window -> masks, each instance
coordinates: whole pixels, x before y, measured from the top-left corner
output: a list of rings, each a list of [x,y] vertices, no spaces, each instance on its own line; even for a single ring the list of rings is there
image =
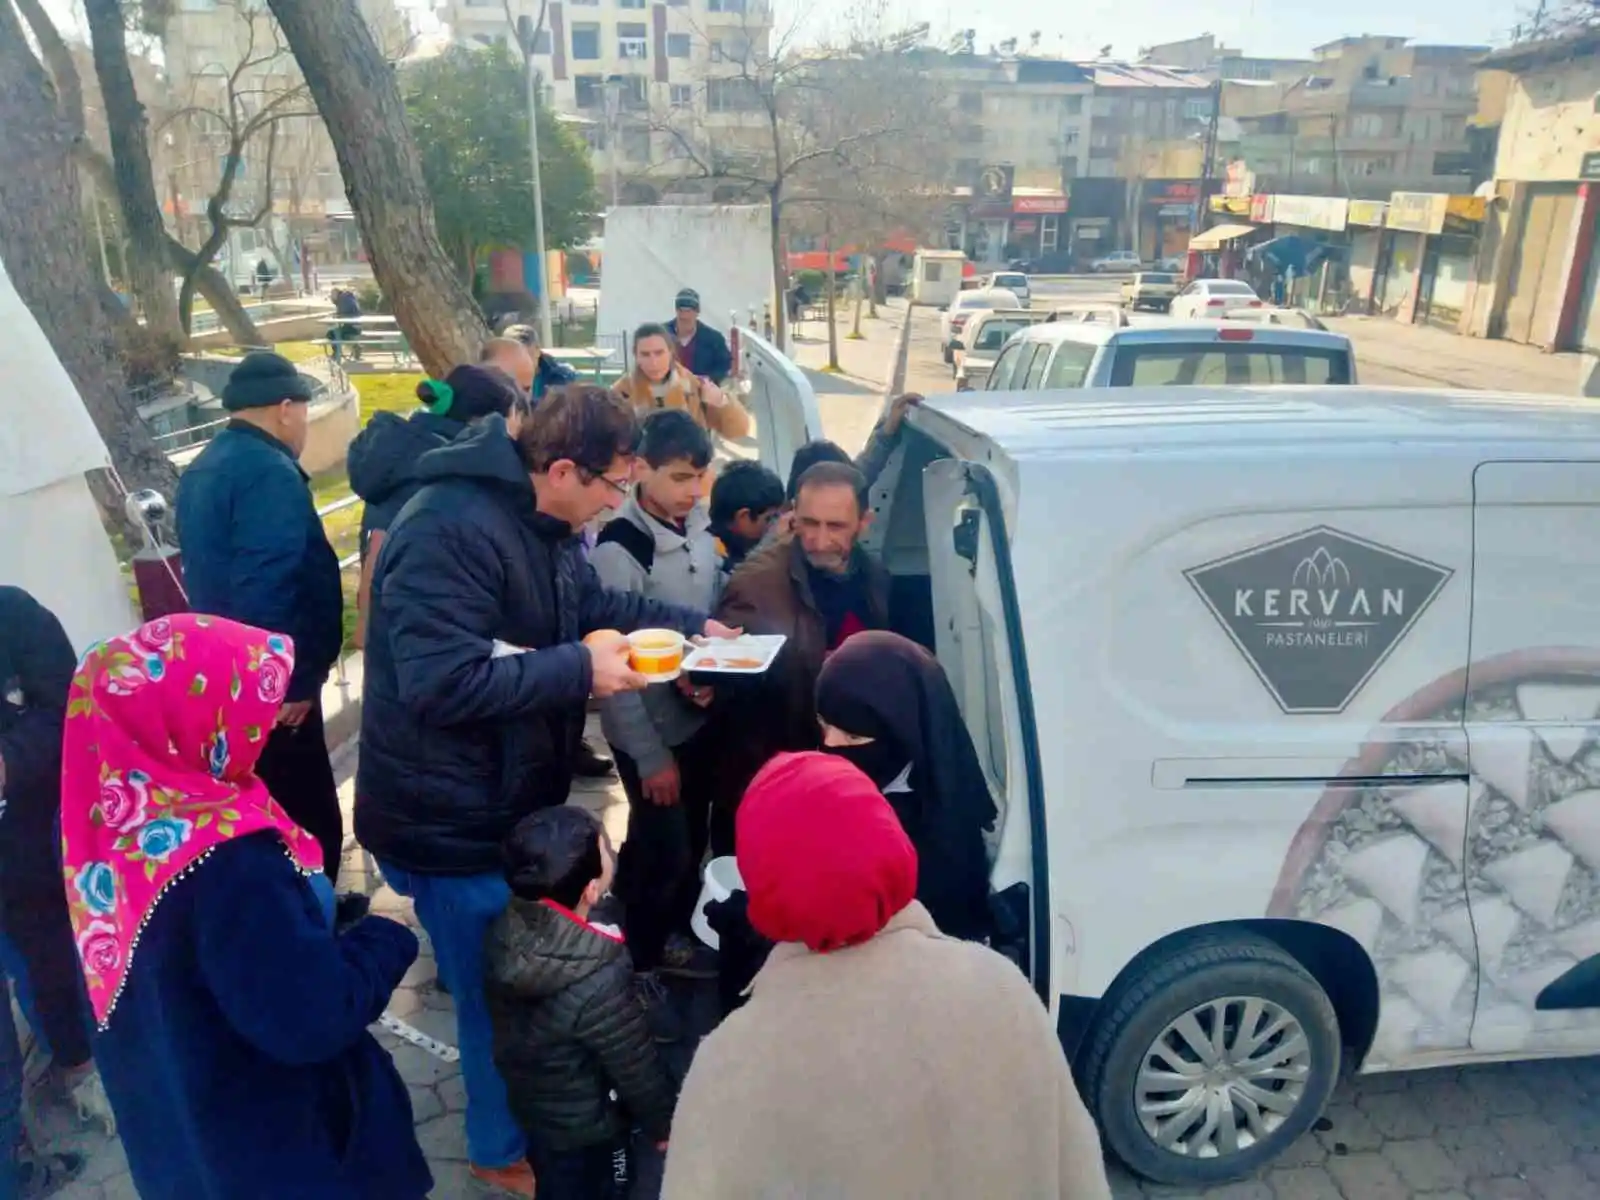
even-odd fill
[[[752,80],[736,78],[732,79],[711,79],[706,82],[707,109],[712,112],[752,112],[761,110],[761,97]]]
[[[598,75],[579,75],[574,77],[575,101],[578,109],[591,109],[603,107],[603,77]]]
[[[644,60],[648,56],[648,31],[645,23],[619,23],[617,27],[619,57],[626,59]]]
[[[618,0],[618,7],[625,9],[639,9],[641,10],[645,8],[645,0]]]
[[[666,52],[668,58],[688,58],[691,54],[691,35],[684,33],[668,33],[666,40]]]
[[[978,331],[977,338],[969,348],[974,351],[980,351],[992,353],[1000,350],[1011,335],[1031,324],[1027,319],[987,319]]]
[[[645,78],[641,76],[629,76],[620,78],[619,108],[626,110],[640,110],[648,107],[647,87]]]
[[[719,13],[744,14],[747,10],[747,0],[709,0],[708,11]]]
[[[211,12],[217,9],[217,0],[182,0],[180,7],[182,11],[193,12]]]
[[[649,162],[651,158],[651,138],[649,129],[625,129],[620,132],[620,148],[624,158],[636,162]]]
[[[1339,385],[1350,383],[1349,355],[1336,351],[1283,346],[1237,344],[1228,346],[1161,345],[1119,346],[1112,366],[1111,387],[1166,386],[1256,386],[1284,384]]]
[[[1024,353],[1032,348],[1033,343],[1019,342],[1018,344],[1007,347],[1001,354],[989,376],[986,385],[986,390],[1008,390],[1011,386],[1017,366]]]
[[[550,30],[542,27],[535,34],[533,53],[538,54],[550,54],[552,43]],[[481,33],[473,35],[473,40],[484,46],[505,46],[509,44],[507,34],[491,35]]]
[[[1059,216],[1054,214],[1049,214],[1041,217],[1040,224],[1040,254],[1048,254],[1056,251],[1058,247],[1059,231]]]
[[[1375,138],[1383,135],[1384,124],[1382,114],[1378,113],[1357,113],[1352,115],[1350,122],[1351,136]]]
[[[1066,115],[1072,116],[1081,115],[1083,108],[1083,98],[1080,94],[1062,97],[1062,112]]]
[[[1037,344],[1033,355],[1027,364],[1025,377],[1021,382],[1021,387],[1027,390],[1036,390],[1042,382],[1050,355],[1051,347],[1045,344]]]
[[[1064,388],[1080,388],[1084,386],[1097,350],[1097,346],[1063,342],[1058,346],[1054,359],[1050,362],[1043,386],[1051,389]]]
[[[677,108],[690,108],[693,104],[693,90],[691,85],[674,84],[670,86],[669,100],[672,107]]]
[[[937,261],[929,261],[924,264],[924,281],[932,283],[936,283],[942,281],[943,264]]]
[[[1195,121],[1204,121],[1210,119],[1212,108],[1212,103],[1209,97],[1185,99],[1183,109],[1183,115],[1186,120]]]
[[[575,23],[572,27],[571,41],[572,45],[572,57],[576,60],[592,61],[601,58],[600,47],[601,26],[597,23]]]

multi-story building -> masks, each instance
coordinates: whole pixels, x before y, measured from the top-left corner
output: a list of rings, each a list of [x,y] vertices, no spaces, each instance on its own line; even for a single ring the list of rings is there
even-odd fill
[[[1292,81],[1310,73],[1314,60],[1301,58],[1274,58],[1246,55],[1237,49],[1221,46],[1212,34],[1205,35],[1141,48],[1140,62],[1179,68],[1211,81],[1221,80]]]
[[[359,240],[332,145],[293,56],[263,0],[175,0],[161,37],[167,92],[158,104],[145,97],[152,110],[165,107],[168,115],[152,128],[152,148],[163,205],[184,241],[196,245],[209,229],[204,207],[217,188],[232,136],[269,104],[294,113],[277,121],[272,163],[270,215],[254,227],[233,229],[219,257],[219,268],[242,283],[251,277],[256,262],[266,259],[278,275],[293,278],[300,269],[302,249],[321,263],[351,262],[360,256]],[[245,147],[229,207],[233,213],[255,213],[266,197],[265,137],[258,134]],[[406,54],[412,34],[393,0],[360,0],[360,7],[384,52],[395,61]]]
[[[1475,110],[1475,61],[1487,51],[1482,47],[1409,44],[1403,37],[1361,36],[1340,39],[1315,48],[1309,68],[1291,81],[1247,82],[1222,77],[1222,112],[1239,120],[1242,136],[1238,151],[1262,192],[1382,199],[1397,191],[1432,193],[1471,192],[1486,168],[1467,129]]]
[[[649,203],[672,196],[730,199],[741,190],[736,184],[713,185],[713,177],[737,174],[742,164],[758,175],[756,164],[773,152],[766,106],[751,82],[770,69],[771,8],[768,0],[555,0],[509,0],[511,19],[546,12],[534,49],[547,98],[556,112],[580,125],[591,148],[600,189],[618,203]],[[507,0],[445,0],[439,11],[454,40],[465,45],[517,44],[507,19]]]

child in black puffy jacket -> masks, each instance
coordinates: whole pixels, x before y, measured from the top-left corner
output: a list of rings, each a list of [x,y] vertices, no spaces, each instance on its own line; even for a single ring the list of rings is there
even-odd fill
[[[602,825],[589,811],[569,805],[544,809],[520,821],[505,843],[506,876],[514,898],[489,931],[487,992],[495,1039],[495,1061],[507,1088],[511,1109],[526,1132],[540,1200],[616,1200],[625,1195],[631,1174],[629,1143],[635,1125],[664,1150],[677,1091],[659,1056],[634,989],[632,961],[618,929],[588,920],[592,908],[609,891],[616,859]]]

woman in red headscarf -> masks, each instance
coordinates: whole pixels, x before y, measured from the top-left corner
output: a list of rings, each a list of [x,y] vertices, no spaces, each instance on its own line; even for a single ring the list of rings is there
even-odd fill
[[[984,946],[943,936],[917,899],[917,854],[889,803],[861,770],[837,756],[807,753],[781,755],[762,769],[746,792],[736,818],[737,856],[754,929],[778,943],[753,983],[749,1002],[700,1045],[674,1119],[663,1200],[743,1200],[755,1196],[1110,1200],[1096,1129],[1076,1091],[1048,1015],[1013,964]]]
[[[433,1184],[413,1131],[409,1095],[389,1057],[368,1031],[419,950],[415,935],[394,921],[370,916],[339,932],[319,843],[290,820],[253,771],[282,705],[294,659],[288,639],[219,618],[186,614],[156,621],[89,650],[70,687],[63,745],[62,830],[68,904],[97,1030],[94,1049],[139,1195],[204,1200],[421,1200]]]

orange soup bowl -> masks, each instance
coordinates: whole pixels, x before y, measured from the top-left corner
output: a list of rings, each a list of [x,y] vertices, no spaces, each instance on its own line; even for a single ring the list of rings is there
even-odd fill
[[[664,629],[643,629],[628,635],[630,651],[630,666],[653,683],[668,682],[678,677],[685,654],[685,637],[676,631]]]

